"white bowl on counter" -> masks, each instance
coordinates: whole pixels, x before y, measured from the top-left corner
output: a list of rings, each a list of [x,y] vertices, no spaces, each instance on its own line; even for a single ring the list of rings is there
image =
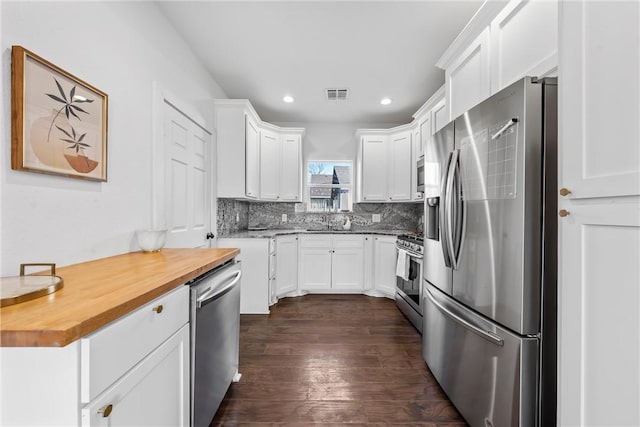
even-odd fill
[[[147,229],[145,230],[136,230],[136,237],[138,245],[144,252],[156,252],[160,250],[166,242],[167,229]]]

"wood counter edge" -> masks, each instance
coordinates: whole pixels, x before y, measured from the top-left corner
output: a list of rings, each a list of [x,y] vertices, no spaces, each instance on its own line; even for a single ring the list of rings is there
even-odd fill
[[[109,309],[96,313],[96,315],[86,319],[77,325],[65,330],[45,330],[21,331],[4,330],[0,331],[0,348],[5,347],[63,347],[75,341],[84,337],[106,325],[132,312],[159,297],[236,257],[241,251],[236,248],[219,248],[232,250],[212,261],[192,270],[158,286],[151,290],[123,303]]]

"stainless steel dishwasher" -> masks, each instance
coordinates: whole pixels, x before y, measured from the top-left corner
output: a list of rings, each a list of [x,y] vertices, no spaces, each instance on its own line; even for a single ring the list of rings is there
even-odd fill
[[[239,351],[240,287],[241,270],[239,261],[232,260],[190,282],[191,312],[190,318],[191,344],[191,425],[195,427],[200,426],[209,426],[231,383],[238,380]]]

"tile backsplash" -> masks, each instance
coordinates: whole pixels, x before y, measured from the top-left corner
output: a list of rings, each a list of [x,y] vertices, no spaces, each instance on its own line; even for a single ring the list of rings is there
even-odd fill
[[[370,203],[353,205],[353,212],[347,213],[319,213],[295,212],[295,203],[246,202],[228,199],[218,199],[217,223],[218,229],[218,235],[223,236],[227,234],[252,228],[264,227],[268,229],[323,229],[329,227],[340,227],[347,216],[351,222],[351,229],[356,231],[377,230],[402,230],[413,231],[422,230],[423,203]],[[372,222],[374,213],[380,215],[380,222]],[[287,217],[286,223],[282,218],[284,213]]]

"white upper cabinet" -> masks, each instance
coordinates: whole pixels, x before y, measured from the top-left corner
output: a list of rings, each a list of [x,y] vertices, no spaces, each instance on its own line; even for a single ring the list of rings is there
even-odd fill
[[[279,198],[280,174],[280,159],[281,149],[280,138],[277,133],[265,130],[262,130],[260,134],[260,199],[274,201]]]
[[[396,128],[385,130],[358,130],[357,135],[360,142],[358,155],[359,159],[357,163],[359,168],[360,187],[359,202],[401,202],[412,201],[412,195],[415,191],[415,182],[411,179],[415,169],[415,164],[412,140],[412,129],[403,125],[400,129]]]
[[[281,134],[281,153],[280,162],[281,160],[279,192],[279,201],[292,201],[297,202],[301,200],[302,155],[301,150],[301,136],[298,134]]]
[[[526,75],[542,77],[547,75],[556,70],[558,62],[558,5],[556,1],[543,1],[515,0],[509,2],[490,24],[491,38],[491,85],[493,94]]]
[[[512,0],[507,2],[501,1],[486,1],[436,64],[440,68],[445,70],[446,106],[447,117],[445,122],[437,125],[437,129],[503,88],[525,76],[543,77],[555,75],[558,63],[558,37],[557,32],[558,2],[554,0],[543,1],[525,0]]]
[[[416,167],[413,161],[414,157],[412,151],[412,134],[409,130],[390,135],[389,154],[390,161],[388,169],[389,183],[388,192],[389,190],[389,201],[393,202],[398,201],[407,201],[411,200],[412,190],[412,181],[411,177]]]
[[[361,200],[367,202],[382,202],[387,201],[388,193],[387,187],[388,141],[389,137],[386,135],[363,135],[361,141],[361,154],[362,158],[361,173]]]
[[[300,201],[302,173],[301,164],[301,147],[304,128],[285,128],[262,122],[248,100],[238,100],[220,99],[214,101],[215,109],[217,136],[217,198],[252,199],[270,201]]]
[[[449,110],[449,118],[452,120],[486,98],[490,96],[489,51],[490,31],[487,27],[445,70],[445,87]]]
[[[259,183],[260,175],[260,149],[259,144],[260,138],[260,134],[256,121],[246,114],[246,121],[245,130],[246,134],[245,138],[246,142],[246,185],[245,183],[246,196],[252,198],[258,198],[260,189]],[[222,197],[219,193],[218,197]]]

